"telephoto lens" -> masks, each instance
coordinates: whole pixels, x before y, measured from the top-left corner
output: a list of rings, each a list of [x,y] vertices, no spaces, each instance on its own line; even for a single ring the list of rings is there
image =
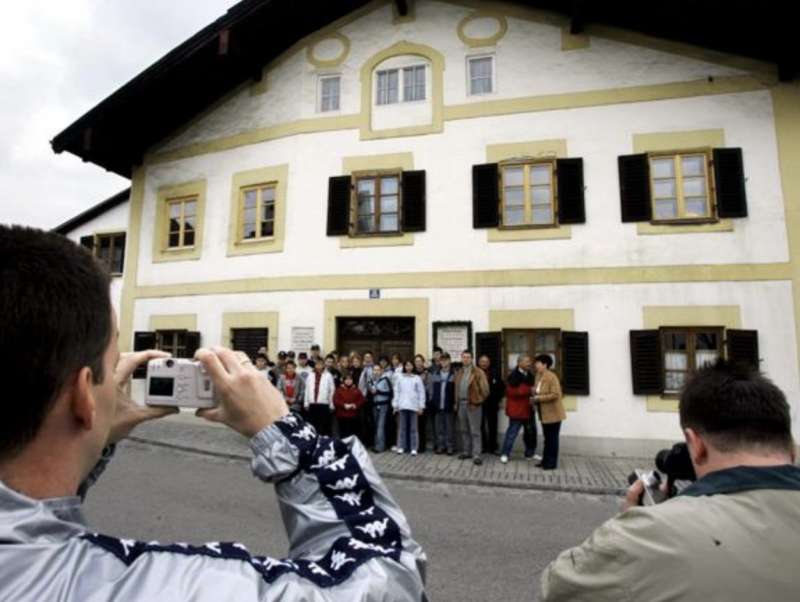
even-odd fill
[[[659,471],[669,476],[671,480],[687,480],[692,481],[696,480],[696,474],[689,453],[687,444],[682,442],[676,444],[670,449],[661,450],[656,456],[655,463]]]

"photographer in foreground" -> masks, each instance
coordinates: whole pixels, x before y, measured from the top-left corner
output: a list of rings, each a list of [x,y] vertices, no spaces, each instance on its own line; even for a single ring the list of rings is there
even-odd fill
[[[31,229],[0,226],[0,331],[3,343],[0,371],[4,389],[0,430],[0,599],[20,602],[134,600],[250,601],[299,600],[307,601],[424,600],[424,553],[411,536],[405,517],[378,476],[361,444],[354,438],[346,442],[320,436],[297,415],[289,414],[280,393],[266,381],[247,358],[225,349],[197,352],[223,401],[217,407],[197,412],[207,419],[224,423],[250,439],[253,472],[261,480],[274,483],[290,543],[289,559],[252,556],[242,544],[213,542],[202,545],[143,542],[93,533],[84,523],[80,501],[112,456],[115,444],[139,423],[175,410],[136,406],[122,390],[137,364],[166,355],[156,351],[119,356],[114,313],[109,298],[109,279],[88,252],[60,236]]]
[[[698,480],[675,497],[655,506],[637,507],[644,488],[639,480],[630,488],[621,514],[602,525],[581,545],[561,553],[541,575],[542,601],[711,601],[795,601],[800,591],[798,548],[800,540],[800,468],[793,465],[795,458],[790,421],[790,410],[782,391],[756,371],[721,361],[698,371],[685,388],[680,398],[680,421]]]

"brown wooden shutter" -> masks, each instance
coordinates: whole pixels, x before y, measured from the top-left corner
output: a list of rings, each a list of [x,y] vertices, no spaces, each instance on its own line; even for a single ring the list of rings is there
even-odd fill
[[[134,332],[133,347],[133,352],[147,350],[156,348],[156,336],[155,332],[143,331]],[[146,378],[146,364],[143,364],[134,371],[132,378],[137,379],[141,379]]]
[[[185,344],[186,348],[185,357],[189,359],[193,359],[196,351],[201,347],[201,332],[189,331],[184,333],[185,339]]]
[[[94,249],[94,235],[89,235],[80,237],[80,246],[87,248],[92,253]]]
[[[661,349],[661,339],[659,330],[635,330],[630,332],[630,345],[633,389],[634,395],[655,395],[663,393],[663,365]]]
[[[490,228],[499,226],[499,189],[498,166],[495,162],[490,164],[474,165],[472,173],[473,195],[473,228]]]
[[[589,353],[588,332],[562,332],[562,386],[564,393],[580,395],[590,395]]]
[[[349,234],[350,218],[351,180],[351,176],[337,176],[329,178],[328,204],[327,223],[327,236],[340,236]]]
[[[570,158],[566,159],[557,159],[556,168],[558,203],[558,219],[560,224],[572,224],[585,223],[584,181],[583,176],[583,163],[581,158]]]
[[[717,213],[719,217],[728,218],[741,218],[748,216],[745,186],[745,180],[743,167],[742,152],[741,148],[718,148],[713,150],[713,160],[716,194]]]
[[[760,362],[759,355],[758,334],[756,330],[741,330],[729,329],[726,333],[727,355],[730,362],[747,364],[758,371]]]
[[[486,355],[490,358],[491,366],[493,373],[501,378],[505,377],[506,370],[504,370],[502,354],[502,332],[484,332],[475,334],[475,358],[477,359],[482,355]]]
[[[619,156],[618,161],[622,222],[635,222],[650,221],[652,217],[651,199],[649,173],[649,160],[647,154]]]
[[[402,174],[402,230],[405,232],[416,232],[425,231],[426,227],[426,175],[424,170],[417,171],[404,171]]]
[[[126,238],[126,234],[123,233],[116,236],[114,242],[115,249],[119,249],[119,261],[115,262],[113,257],[111,258],[112,264],[112,272],[123,274],[124,266]]]

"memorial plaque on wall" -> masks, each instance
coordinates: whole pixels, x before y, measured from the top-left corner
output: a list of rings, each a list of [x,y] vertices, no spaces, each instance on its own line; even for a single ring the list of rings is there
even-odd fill
[[[433,336],[434,346],[440,347],[451,356],[452,361],[456,362],[460,361],[461,354],[466,348],[472,352],[473,348],[472,343],[472,325],[470,321],[453,321],[449,322],[433,322]]]
[[[312,344],[314,344],[314,327],[292,327],[291,332],[291,345],[290,349],[298,353],[300,352],[304,352],[308,353]]]

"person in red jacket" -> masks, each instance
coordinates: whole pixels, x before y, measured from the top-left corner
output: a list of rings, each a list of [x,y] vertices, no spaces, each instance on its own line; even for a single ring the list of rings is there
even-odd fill
[[[365,401],[364,396],[354,383],[353,375],[350,373],[346,373],[342,383],[336,390],[334,397],[335,414],[339,427],[339,436],[343,439],[352,435],[360,437],[359,418],[359,411]]]
[[[530,442],[535,440],[535,434],[531,436],[530,429],[535,428],[535,424],[531,421],[532,411],[530,399],[534,381],[533,375],[531,371],[531,358],[527,355],[523,355],[518,358],[517,366],[508,377],[506,391],[506,413],[509,418],[509,425],[506,431],[500,459],[501,463],[507,463],[516,438],[520,430],[524,428],[525,457],[530,458],[534,457],[535,447],[531,447]]]

